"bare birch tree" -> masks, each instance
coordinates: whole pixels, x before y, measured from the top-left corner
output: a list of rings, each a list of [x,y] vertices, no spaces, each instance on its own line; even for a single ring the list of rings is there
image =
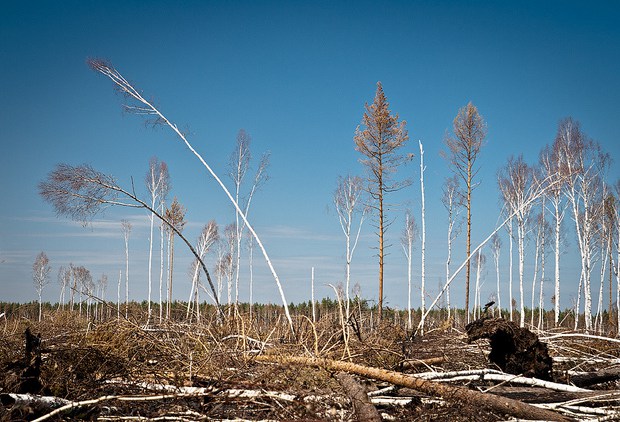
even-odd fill
[[[165,188],[165,179],[168,173],[166,162],[160,162],[156,157],[152,157],[149,162],[149,169],[145,177],[145,184],[150,194],[151,204],[151,209],[156,209],[161,201],[161,197]],[[154,214],[150,212],[149,217],[150,224],[149,247],[148,274],[148,317],[147,324],[151,322],[152,310],[151,304],[152,302],[152,260],[153,250]],[[162,300],[161,293],[161,285],[160,288],[160,295],[159,306],[161,319]]]
[[[464,181],[464,195],[467,214],[466,245],[466,257],[471,255],[471,214],[472,191],[477,185],[474,181],[479,169],[475,166],[487,133],[487,125],[475,106],[471,102],[460,109],[453,122],[453,128],[454,136],[446,136],[445,141],[448,148],[448,159],[453,171]],[[470,319],[469,310],[470,282],[470,262],[466,266],[465,297],[465,306],[467,314],[467,323]]]
[[[477,253],[474,255],[476,264],[475,294],[474,303],[474,319],[480,318],[481,296],[481,287],[482,289],[481,281],[481,277],[485,267],[486,263],[486,255],[482,253],[482,249],[479,249]]]
[[[381,319],[383,314],[383,299],[385,235],[388,226],[385,219],[387,205],[384,200],[387,193],[393,192],[409,184],[409,181],[395,181],[392,176],[397,170],[400,165],[410,158],[403,155],[398,151],[406,144],[408,137],[405,121],[399,122],[398,114],[392,115],[389,109],[389,104],[383,90],[382,84],[378,81],[374,102],[370,105],[366,104],[361,124],[357,128],[354,137],[356,148],[365,158],[360,160],[366,167],[368,171],[368,192],[372,201],[370,205],[378,214],[379,258],[379,271],[378,318]]]
[[[64,266],[61,266],[59,269],[57,279],[58,277],[58,283],[60,287],[60,292],[58,308],[59,309],[62,307],[64,310],[66,299],[66,290],[71,280],[71,269]]]
[[[425,200],[424,177],[424,173],[426,168],[424,164],[424,152],[421,140],[419,140],[420,158],[420,175],[421,197],[421,227],[422,225],[421,234],[421,312],[422,318],[424,318],[426,305],[425,272],[426,265],[425,258],[426,237],[425,214]],[[422,327],[421,334],[423,334],[424,320],[422,320],[421,325]]]
[[[165,268],[164,270],[165,262],[164,257],[165,241],[167,230],[166,224],[161,220],[159,225],[160,233],[160,255],[159,278],[159,318],[161,324],[162,318],[162,308],[163,291]],[[167,196],[171,188],[170,178],[167,165],[162,162],[160,177],[160,190],[158,200],[158,210],[162,215],[165,213]]]
[[[51,266],[49,264],[49,259],[45,253],[46,252],[40,252],[35,259],[33,266],[33,279],[35,288],[37,293],[39,307],[38,320],[40,323],[42,319],[42,295],[44,287],[49,283],[49,274],[51,270]]]
[[[452,245],[460,233],[461,227],[461,220],[459,216],[462,204],[462,197],[458,175],[453,176],[445,179],[443,187],[442,202],[448,213],[447,246],[446,271],[446,283],[450,278],[450,267],[452,256]],[[448,310],[448,319],[451,314],[450,291],[449,286],[446,292],[446,303]]]
[[[237,303],[234,302],[232,296],[233,281],[236,268],[236,258],[235,260],[237,243],[236,237],[238,232],[235,222],[225,226],[224,233],[224,238],[227,259],[224,261],[227,265],[224,272],[227,280],[227,292],[228,314],[229,318],[233,314],[237,317]]]
[[[251,139],[244,129],[241,129],[238,134],[235,148],[230,158],[230,176],[233,181],[235,189],[235,201],[240,204],[241,187],[246,174],[248,170],[251,158],[250,145]],[[236,269],[235,274],[235,307],[238,307],[239,279],[240,274],[241,248],[243,228],[240,222],[240,216],[238,211],[235,215],[236,240],[237,244],[235,250]]]
[[[251,137],[242,128],[238,134],[236,147],[230,158],[230,165],[231,169],[230,176],[234,183],[235,187],[235,199],[238,204],[242,206],[244,215],[247,219],[254,194],[268,181],[269,177],[267,171],[268,170],[270,153],[263,154],[259,163],[250,188],[248,193],[242,197],[241,192],[242,186],[245,176],[249,169],[251,158],[251,153],[250,149]],[[238,309],[239,297],[239,284],[241,264],[242,239],[246,229],[246,224],[240,217],[240,213],[236,212],[235,226],[236,230],[235,267],[234,297],[235,309]],[[251,253],[253,246],[253,241],[247,242]],[[253,283],[250,283],[249,290],[253,290]],[[249,296],[253,298],[253,291],[251,291]],[[252,273],[250,278],[254,278]]]
[[[524,271],[525,249],[525,238],[528,231],[528,223],[530,211],[533,205],[531,200],[533,194],[539,190],[533,187],[535,186],[531,167],[524,162],[522,154],[515,159],[511,155],[505,167],[501,168],[498,174],[498,184],[506,205],[517,221],[517,235],[518,241],[519,263],[520,319],[520,326],[524,328],[525,322],[524,291]]]
[[[214,219],[205,225],[197,241],[196,249],[200,257],[204,259],[205,255],[209,252],[211,248],[219,239],[218,228],[217,224]],[[192,266],[192,286],[190,290],[190,294],[187,305],[186,318],[189,318],[192,306],[192,302],[196,308],[196,313],[198,320],[200,319],[199,306],[199,287],[200,265],[198,261],[194,259]]]
[[[351,264],[354,252],[357,246],[362,227],[368,208],[363,203],[363,191],[364,193],[363,181],[360,177],[347,175],[346,177],[339,177],[336,189],[333,196],[334,203],[338,216],[340,225],[346,240],[345,267],[345,315],[346,321],[349,321],[350,315],[350,280]],[[354,220],[358,220],[357,226],[357,230],[354,230],[354,237],[352,241],[352,231],[355,223]]]
[[[592,311],[591,278],[596,230],[595,221],[595,209],[601,202],[602,189],[603,185],[601,175],[605,172],[610,160],[609,155],[603,152],[599,144],[589,139],[582,131],[579,123],[571,118],[566,118],[559,123],[558,130],[553,148],[558,151],[559,159],[559,169],[565,181],[565,193],[571,205],[581,259],[581,272],[575,311],[575,330],[579,321],[580,300],[582,290],[584,295],[584,307],[585,329],[589,332],[592,328]]]
[[[563,238],[562,223],[565,216],[566,206],[563,193],[563,176],[560,170],[560,163],[559,150],[555,147],[546,146],[542,151],[539,158],[539,164],[542,170],[544,177],[550,182],[547,192],[546,198],[551,203],[552,211],[554,218],[554,314],[554,325],[557,327],[559,323],[560,305],[560,261],[562,242]]]
[[[93,70],[100,73],[110,79],[113,83],[116,89],[123,94],[130,104],[123,104],[123,108],[127,111],[139,115],[150,117],[152,124],[166,126],[170,128],[190,151],[200,162],[217,183],[231,202],[242,218],[248,229],[256,241],[273,276],[281,298],[285,313],[291,332],[295,333],[294,328],[287,301],[281,283],[264,246],[258,235],[243,213],[239,205],[221,180],[204,159],[193,147],[187,139],[186,135],[179,130],[176,124],[169,120],[152,104],[142,96],[141,92],[131,84],[109,63],[103,60],[97,59],[92,59],[87,62]]]
[[[166,319],[170,319],[171,315],[171,310],[173,286],[174,251],[174,238],[176,233],[181,233],[186,223],[185,216],[186,210],[178,201],[175,196],[170,206],[164,211],[165,218],[170,227],[170,231],[168,229],[170,249],[170,258],[167,295],[166,310]]]
[[[132,224],[128,220],[124,219],[121,222],[121,228],[123,235],[125,246],[126,267],[125,274],[125,318],[128,318],[129,296],[129,251],[128,246],[129,238],[132,228]]]
[[[502,241],[497,232],[491,239],[491,249],[493,256],[495,265],[496,279],[496,287],[497,303],[497,307],[499,311],[499,317],[502,317],[501,299],[500,282],[500,271],[499,267],[500,255],[502,245]]]
[[[407,328],[412,330],[412,306],[411,301],[412,279],[412,272],[413,244],[417,231],[415,220],[411,212],[408,209],[405,214],[405,225],[401,239],[401,245],[407,261],[407,278],[408,284],[407,307],[408,323]],[[421,334],[423,334],[423,329],[424,325],[422,324]]]

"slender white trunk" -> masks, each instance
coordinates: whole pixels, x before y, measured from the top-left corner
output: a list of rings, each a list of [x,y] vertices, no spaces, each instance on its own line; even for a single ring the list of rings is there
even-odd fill
[[[147,316],[147,326],[151,320],[152,311],[151,307],[152,291],[152,263],[153,241],[153,235],[154,217],[151,212],[150,217],[150,226],[149,249],[148,272],[148,299],[147,307],[148,311]],[[154,199],[152,205],[154,208]],[[160,310],[161,308],[161,302],[160,304]]]
[[[186,309],[186,319],[190,317],[191,309],[194,303],[196,298],[196,294],[198,290],[198,279],[200,268],[199,264],[196,260],[196,264],[192,278],[192,284],[189,295],[188,302]]]
[[[315,279],[314,275],[315,275],[314,267],[312,267],[311,272],[311,290],[312,310],[312,319],[313,323],[316,323],[316,311],[315,294],[314,283]]]
[[[408,329],[412,329],[412,310],[411,301],[412,279],[412,241],[410,236],[408,239],[407,257],[408,267],[408,303],[407,307],[408,313]],[[408,214],[407,217],[408,219]]]
[[[163,221],[160,225],[160,262],[159,285],[159,298],[160,303],[159,306],[160,324],[162,320],[162,301],[164,278],[164,225]],[[163,216],[165,211],[165,206],[163,200],[160,208]]]
[[[448,223],[447,244],[448,252],[447,250],[446,267],[446,283],[450,278],[450,265],[451,261],[452,241],[452,235],[454,224],[452,212],[452,196],[448,200]],[[446,295],[446,299],[448,311],[448,320],[451,316],[450,291],[450,287],[447,288]]]
[[[555,207],[555,268],[555,288],[554,301],[555,299],[554,308],[554,321],[556,328],[559,324],[560,304],[560,234],[562,218],[561,216],[559,200],[556,199],[554,203]]]
[[[539,304],[539,308],[538,329],[542,330],[544,310],[544,287],[545,275],[545,271],[546,239],[546,232],[543,227],[542,237],[541,254],[541,272],[540,283]],[[544,213],[544,206],[543,211]],[[544,218],[543,221],[544,224]]]
[[[352,210],[350,207],[348,210],[348,218],[347,218],[345,235],[346,239],[346,254],[345,295],[346,304],[345,307],[345,311],[346,321],[349,321],[350,315],[350,298],[349,294],[350,290],[350,275],[351,261],[352,259],[351,254],[350,237],[352,214]]]
[[[425,298],[426,294],[425,287],[425,201],[424,178],[424,173],[425,169],[424,162],[424,152],[422,142],[419,140],[420,156],[420,174],[421,196],[421,218],[422,230],[421,237],[422,235],[421,244],[421,316],[422,314],[421,325],[422,329],[420,334],[423,334],[424,321],[425,317]]]
[[[595,330],[601,334],[602,328],[602,319],[603,297],[603,290],[606,273],[607,265],[606,267],[607,261],[608,251],[606,250],[605,239],[601,238],[601,247],[600,252],[601,256],[600,275],[600,282],[598,299],[597,310],[595,321]]]
[[[253,253],[253,241],[251,237],[249,239],[249,306],[250,320],[252,320],[253,310]]]
[[[236,222],[235,226],[236,234],[236,253],[235,260],[236,258],[235,273],[235,285],[234,314],[236,317],[238,314],[239,290],[240,267],[241,257],[241,243],[242,233],[243,227],[240,226],[239,216],[239,212],[236,212],[235,215]],[[240,179],[236,184],[235,201],[239,204],[240,183]]]
[[[514,309],[513,302],[513,232],[512,217],[509,222],[508,228],[509,238],[509,307],[510,321],[513,321],[513,307]]]
[[[476,266],[476,279],[475,283],[474,314],[474,319],[480,318],[480,304],[481,306],[480,297],[480,293],[481,289],[480,282],[481,266],[482,256],[480,250],[477,255]]]
[[[499,265],[500,251],[498,247],[494,252],[494,258],[496,274],[496,278],[497,300],[497,307],[499,312],[499,316],[501,319],[502,315],[501,301],[500,288],[500,276]]]
[[[525,231],[524,222],[521,218],[518,221],[518,241],[519,263],[519,278],[520,300],[520,327],[525,327],[524,297],[524,243]]]
[[[117,320],[120,320],[120,307],[121,291],[122,271],[123,270],[119,270],[119,276],[117,288]]]
[[[538,266],[540,250],[540,238],[541,232],[540,234],[541,226],[538,227],[539,233],[537,233],[535,248],[535,255],[533,276],[531,296],[531,319],[530,323],[533,328],[534,325],[535,304],[536,290],[536,281],[538,274]]]

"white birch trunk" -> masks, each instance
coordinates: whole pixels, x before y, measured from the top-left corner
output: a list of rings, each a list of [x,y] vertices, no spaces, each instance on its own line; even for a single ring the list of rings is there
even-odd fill
[[[538,266],[540,250],[540,225],[539,227],[539,233],[537,233],[535,248],[535,255],[533,276],[531,296],[531,323],[532,328],[534,325],[534,316],[536,292],[536,281],[538,273]]]
[[[420,174],[421,196],[421,218],[422,230],[421,237],[422,235],[421,244],[421,316],[421,328],[422,326],[421,334],[423,334],[423,329],[425,321],[425,298],[426,294],[425,287],[425,202],[424,179],[424,173],[425,169],[424,162],[424,152],[422,142],[419,140],[420,156]]]
[[[412,279],[412,241],[411,236],[407,236],[407,246],[406,253],[408,272],[408,291],[407,300],[408,322],[408,329],[412,329],[412,310],[411,301]],[[409,215],[407,212],[406,217],[406,227],[409,228]],[[423,335],[423,326],[421,332]]]
[[[554,308],[554,321],[556,328],[559,324],[560,304],[560,234],[562,218],[560,211],[560,206],[559,199],[556,198],[554,202],[555,210],[555,255],[555,291],[554,295],[555,299]]]
[[[313,323],[316,323],[316,314],[315,293],[314,283],[315,279],[315,270],[313,266],[311,269],[311,291],[312,311],[312,317]]]
[[[148,271],[148,297],[147,310],[148,308],[147,317],[147,325],[150,324],[152,312],[151,306],[152,294],[152,263],[153,241],[153,232],[154,218],[153,214],[150,214],[150,227],[149,248]],[[160,298],[160,310],[161,308],[161,296]],[[152,205],[154,208],[154,199]]]
[[[497,307],[499,312],[499,316],[501,319],[502,315],[501,301],[500,288],[500,277],[499,264],[500,252],[499,248],[495,249],[494,250],[494,259],[496,274],[496,278],[497,300]]]
[[[519,278],[520,300],[520,328],[525,326],[524,299],[524,256],[525,252],[524,249],[524,245],[525,229],[523,220],[519,218],[518,223],[518,240],[519,262]]]
[[[508,228],[509,236],[509,307],[510,321],[514,321],[513,314],[513,230],[512,217],[509,222]]]
[[[253,310],[253,301],[254,303],[253,296],[253,240],[250,236],[249,241],[249,297],[249,302],[250,302],[249,306],[250,320],[252,320]]]
[[[475,286],[474,309],[474,319],[480,318],[480,291],[481,287],[480,285],[481,263],[482,259],[481,252],[482,251],[478,251],[476,262],[476,279]]]
[[[117,288],[117,320],[120,320],[120,309],[121,291],[122,271],[123,270],[119,270],[119,276]]]
[[[543,329],[544,303],[544,287],[545,275],[545,271],[546,239],[546,227],[544,227],[542,234],[542,240],[541,251],[542,249],[541,258],[541,272],[540,283],[539,304],[539,308],[538,329],[541,330]],[[544,213],[544,206],[543,211]],[[544,218],[543,221],[544,224]]]
[[[164,281],[164,224],[165,223],[161,222],[160,227],[160,261],[159,284],[159,288],[160,306],[159,310],[160,318],[160,324],[162,320],[162,308],[161,304],[162,296],[163,292],[162,292]],[[163,216],[165,212],[165,205],[162,200],[160,208]]]

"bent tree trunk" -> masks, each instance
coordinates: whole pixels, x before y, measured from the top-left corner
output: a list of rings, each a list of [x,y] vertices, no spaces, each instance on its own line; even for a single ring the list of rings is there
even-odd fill
[[[389,382],[393,384],[414,389],[429,395],[438,396],[449,401],[461,401],[476,406],[519,418],[539,420],[558,421],[565,421],[570,420],[559,414],[545,409],[541,409],[516,400],[487,393],[483,393],[463,387],[454,386],[426,380],[398,372],[360,365],[355,363],[318,358],[296,357],[260,356],[256,359],[260,361],[285,363],[320,367],[334,371],[343,371],[378,380]]]

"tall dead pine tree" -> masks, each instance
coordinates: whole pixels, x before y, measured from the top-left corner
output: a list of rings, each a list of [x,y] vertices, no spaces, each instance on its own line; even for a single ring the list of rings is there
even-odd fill
[[[448,148],[448,159],[453,170],[465,183],[464,190],[465,204],[467,212],[467,223],[466,254],[468,261],[466,267],[465,302],[465,308],[467,312],[467,321],[469,321],[470,259],[471,252],[471,199],[473,188],[475,187],[474,180],[478,170],[475,164],[487,133],[487,127],[483,118],[479,113],[477,108],[471,102],[460,109],[453,122],[453,128],[454,136],[447,136],[445,142]]]
[[[390,114],[389,105],[380,82],[378,82],[375,98],[371,105],[366,104],[361,125],[357,127],[354,138],[357,150],[366,158],[359,160],[368,168],[368,193],[373,201],[371,207],[377,211],[378,215],[379,255],[379,296],[378,300],[379,320],[382,316],[383,296],[384,250],[384,238],[387,227],[385,220],[386,207],[384,201],[385,194],[399,189],[407,185],[408,181],[402,182],[394,181],[391,176],[406,159],[404,155],[399,153],[399,149],[404,146],[408,138],[405,121],[399,122],[399,116]]]

